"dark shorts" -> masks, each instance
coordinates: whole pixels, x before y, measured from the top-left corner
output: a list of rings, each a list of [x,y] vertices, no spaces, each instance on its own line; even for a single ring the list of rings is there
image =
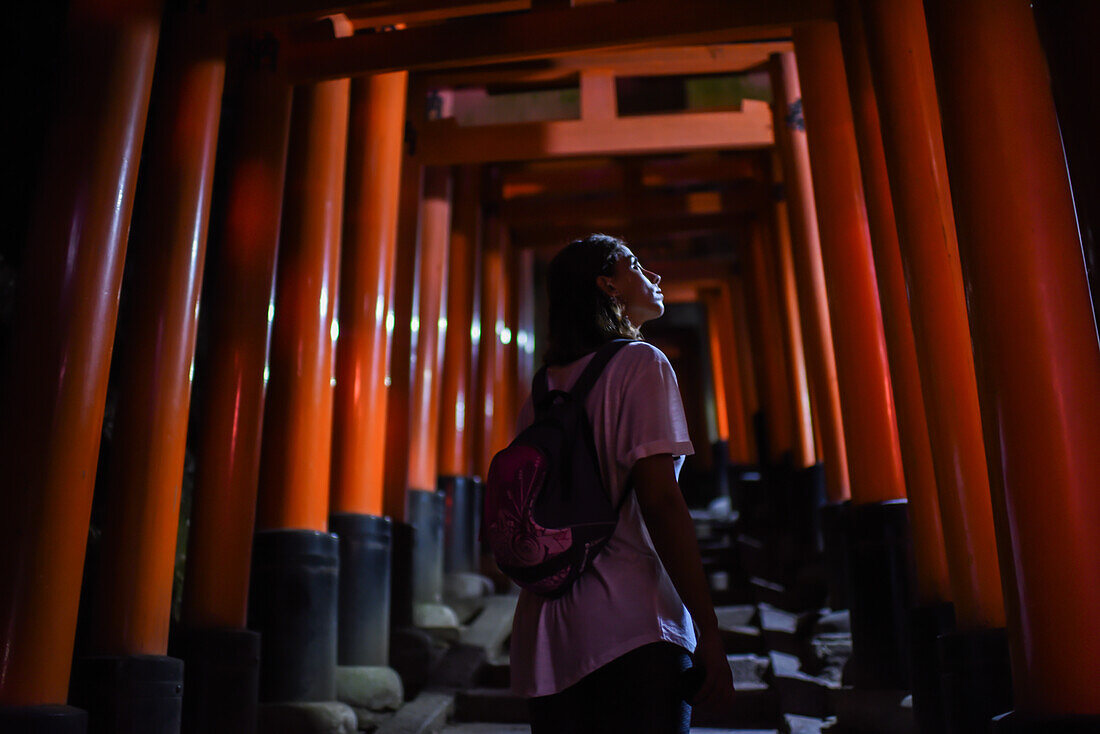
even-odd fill
[[[618,732],[661,734],[688,734],[692,709],[683,699],[683,673],[692,665],[688,653],[680,646],[667,642],[656,642],[636,649],[616,659],[593,672],[574,685],[556,694],[528,699],[533,734],[604,734]]]

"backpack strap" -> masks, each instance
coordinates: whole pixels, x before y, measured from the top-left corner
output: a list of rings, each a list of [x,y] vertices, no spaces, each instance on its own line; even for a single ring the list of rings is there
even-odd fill
[[[610,360],[618,351],[634,340],[622,338],[610,341],[599,348],[574,384],[570,391],[570,395],[576,400],[583,401],[587,394],[591,389]]]

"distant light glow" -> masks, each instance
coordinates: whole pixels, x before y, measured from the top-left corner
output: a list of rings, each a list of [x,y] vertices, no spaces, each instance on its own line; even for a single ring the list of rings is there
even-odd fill
[[[395,319],[394,314],[392,310],[389,310],[386,316],[386,326],[387,334],[392,334],[395,326]]]
[[[418,316],[414,316],[410,322],[410,326],[412,333],[419,333],[420,323]]]
[[[322,286],[320,291],[319,306],[320,314],[323,316],[327,314],[328,310],[328,293],[327,286]]]
[[[376,301],[375,317],[377,321],[381,321],[385,313],[385,300],[383,294],[379,294]]]
[[[471,338],[475,345],[480,342],[481,335],[481,331],[480,324],[475,321],[471,326],[470,332]]]
[[[331,323],[330,330],[330,334],[332,342],[336,342],[338,338],[340,333],[340,328],[338,319],[334,319]]]
[[[265,387],[268,382],[269,378],[269,367],[265,364],[263,376],[263,380]]]
[[[516,342],[518,347],[523,348],[527,347],[528,337],[526,330],[519,329],[516,335]]]
[[[267,313],[268,324],[272,323],[274,318],[275,312],[275,306],[273,302],[269,302],[269,305]]]
[[[330,386],[334,388],[336,385],[336,378],[337,377],[333,376],[330,379]]]
[[[464,402],[460,401],[456,403],[455,410],[455,423],[458,431],[463,431],[465,423],[465,406]]]
[[[392,379],[391,379],[390,375],[386,375],[384,379],[384,384],[386,387],[390,387],[392,383]]]
[[[508,327],[504,327],[500,333],[500,340],[502,344],[507,345],[511,344],[512,338],[512,332]]]
[[[193,382],[195,369],[194,364],[194,360],[192,359],[189,369],[189,382]]]
[[[441,335],[445,333],[447,329],[448,325],[448,321],[445,316],[441,316],[438,321],[438,329]]]

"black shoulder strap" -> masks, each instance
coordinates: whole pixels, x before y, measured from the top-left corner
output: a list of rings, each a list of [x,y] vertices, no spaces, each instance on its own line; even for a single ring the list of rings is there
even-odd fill
[[[612,357],[622,348],[633,340],[623,338],[611,341],[605,344],[598,349],[582,373],[578,378],[569,392],[576,401],[583,401]]]
[[[536,408],[541,405],[547,396],[548,392],[548,385],[547,368],[544,364],[536,373],[532,382],[532,403]]]

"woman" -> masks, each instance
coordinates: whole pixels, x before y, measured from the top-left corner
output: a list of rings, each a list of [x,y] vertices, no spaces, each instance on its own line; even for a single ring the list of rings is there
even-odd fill
[[[688,732],[692,703],[717,708],[729,705],[733,695],[732,680],[703,572],[692,522],[676,480],[685,455],[693,453],[675,375],[664,353],[641,340],[638,327],[665,312],[659,276],[644,269],[624,242],[605,235],[592,235],[569,245],[556,255],[549,267],[549,347],[545,355],[550,389],[568,390],[601,344],[622,337],[638,340],[625,346],[610,361],[585,400],[604,482],[614,504],[630,490],[611,541],[563,597],[551,599],[522,591],[514,618],[511,654],[513,689],[529,699],[533,734],[592,732]],[[530,398],[519,414],[522,428],[534,420]],[[700,683],[687,673],[693,662],[705,672]]]

